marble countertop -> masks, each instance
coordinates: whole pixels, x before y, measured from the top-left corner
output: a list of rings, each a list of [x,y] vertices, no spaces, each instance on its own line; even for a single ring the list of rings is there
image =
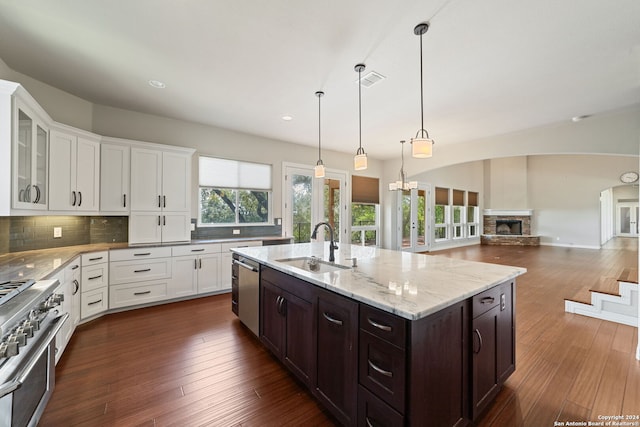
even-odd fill
[[[351,266],[353,257],[357,257],[357,267],[324,273],[309,272],[278,261],[283,259],[310,256],[315,256],[326,261],[329,257],[328,242],[308,243],[231,249],[236,253],[280,271],[340,294],[411,320],[419,319],[479,293],[505,281],[526,273],[525,268],[461,260],[435,255],[427,255],[387,250],[378,248],[339,244],[339,249],[335,251],[336,264]]]
[[[147,247],[190,245],[197,244],[238,242],[259,240],[264,241],[285,239],[279,236],[268,236],[264,237],[254,237],[250,238],[194,240],[189,242],[176,242],[161,244],[137,245],[130,245],[126,243],[105,243],[81,245],[8,253],[0,255],[0,282],[9,280],[24,279],[31,279],[40,280],[52,277],[61,270],[76,257],[84,253],[108,250]]]

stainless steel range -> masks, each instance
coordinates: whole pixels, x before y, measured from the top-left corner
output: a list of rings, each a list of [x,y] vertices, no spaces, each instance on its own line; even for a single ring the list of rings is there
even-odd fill
[[[0,427],[36,426],[53,391],[55,380],[55,336],[67,319],[68,314],[60,315],[58,307],[64,296],[53,293],[59,284],[57,280],[34,281],[30,280],[0,282]]]

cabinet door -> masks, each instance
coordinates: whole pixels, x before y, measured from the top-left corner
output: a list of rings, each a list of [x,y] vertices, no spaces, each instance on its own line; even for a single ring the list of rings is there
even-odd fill
[[[191,156],[183,154],[163,152],[162,173],[162,208],[167,211],[181,211],[186,212],[190,211],[190,184],[191,178],[190,174]]]
[[[281,307],[285,315],[286,330],[285,335],[285,343],[283,357],[284,364],[302,381],[308,386],[312,388],[315,377],[315,334],[312,332],[316,329],[314,321],[315,317],[314,305],[312,302],[289,293],[285,292],[283,296],[285,300]],[[302,286],[312,286],[303,282]]]
[[[357,392],[358,306],[356,302],[332,293],[321,291],[318,298],[317,357],[317,387],[318,397],[341,422],[346,425],[354,424],[356,413]]]
[[[128,212],[131,200],[129,194],[130,156],[130,147],[114,144],[107,144],[103,143],[101,147],[101,166],[100,171],[101,175],[100,200],[100,210],[108,212]]]
[[[80,257],[76,257],[65,269],[65,281],[69,283],[70,287],[69,292],[69,309],[71,325],[74,330],[76,325],[77,326],[80,320],[80,299],[81,287],[80,283],[81,279],[81,261]]]
[[[49,210],[75,210],[78,202],[78,195],[76,191],[76,136],[58,131],[51,131],[49,159],[50,157],[50,162],[49,171],[50,175],[49,196]]]
[[[162,212],[162,225],[161,238],[163,242],[168,242],[189,241],[191,238],[190,224],[191,226],[190,213],[188,212]]]
[[[14,209],[47,209],[48,191],[47,183],[48,177],[48,155],[49,133],[48,129],[33,111],[18,101],[14,120],[13,165],[13,191],[12,204]]]
[[[198,271],[197,269],[198,280],[197,293],[205,293],[218,291],[222,289],[219,278],[220,272],[220,254],[207,254],[198,256]]]
[[[260,313],[260,339],[267,348],[277,356],[281,357],[283,353],[284,335],[285,331],[283,306],[284,304],[283,291],[269,282],[262,280],[260,286],[260,292],[261,296],[260,301],[261,308]]]
[[[493,401],[499,390],[499,382],[496,362],[497,358],[497,342],[498,318],[500,311],[500,307],[496,306],[483,314],[473,319],[472,326],[473,370],[472,390],[473,412],[473,418],[476,419],[488,405]]]
[[[161,206],[162,163],[162,152],[138,147],[131,147],[131,211],[161,211]]]
[[[232,285],[232,265],[233,267],[232,258],[232,252],[221,253],[220,260],[220,278],[219,276],[220,289],[231,289]]]
[[[78,197],[77,209],[84,211],[98,211],[99,205],[99,190],[100,168],[100,145],[98,142],[89,140],[78,136],[77,143],[76,170],[76,178],[75,187]]]
[[[515,371],[515,318],[513,314],[513,309],[515,305],[515,298],[513,286],[514,282],[510,281],[500,286],[500,311],[498,316],[497,347],[497,365],[499,384],[504,383],[509,376]]]
[[[193,295],[197,293],[198,273],[198,257],[194,256],[185,256],[181,257],[172,257],[172,277],[168,291],[168,296],[171,298],[181,297]]]
[[[129,243],[133,244],[144,243],[152,243],[161,242],[162,238],[162,229],[161,216],[159,212],[132,212],[129,218]]]

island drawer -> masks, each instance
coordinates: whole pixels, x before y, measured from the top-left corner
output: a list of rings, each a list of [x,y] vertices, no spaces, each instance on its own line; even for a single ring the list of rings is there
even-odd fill
[[[407,323],[403,318],[370,306],[364,304],[360,304],[360,328],[372,334],[401,348],[405,348]]]
[[[313,299],[315,286],[310,284],[307,286],[300,286],[301,280],[287,274],[282,273],[269,267],[261,266],[260,273],[260,280],[265,280],[294,295],[309,301]]]
[[[373,335],[361,330],[359,334],[359,351],[360,355],[359,366],[359,383],[379,397],[399,412],[403,413],[405,408],[405,376],[406,368],[405,351]]]
[[[500,303],[500,286],[496,286],[494,287],[474,296],[472,299],[472,314],[473,318],[474,318],[486,312],[496,306]]]
[[[400,427],[404,426],[404,417],[362,386],[359,386],[358,394],[357,415],[357,421],[356,425],[359,427],[379,426],[392,427]]]

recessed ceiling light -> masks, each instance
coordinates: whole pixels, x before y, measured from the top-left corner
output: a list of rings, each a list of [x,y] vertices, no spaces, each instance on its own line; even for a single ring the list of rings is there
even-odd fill
[[[584,119],[591,117],[590,115],[583,115],[579,116],[574,116],[572,119],[573,122],[578,122]]]
[[[155,88],[162,89],[166,88],[166,84],[160,81],[156,80],[149,80],[149,85]]]
[[[292,116],[288,115],[284,115],[280,118],[282,118],[282,120],[286,121],[290,121],[294,118]]]

